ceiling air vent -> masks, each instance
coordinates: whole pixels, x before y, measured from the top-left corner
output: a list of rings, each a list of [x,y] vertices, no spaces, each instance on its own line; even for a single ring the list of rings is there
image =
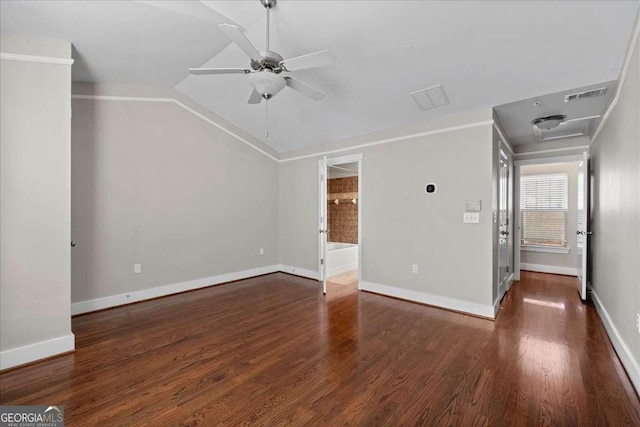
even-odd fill
[[[602,96],[606,93],[607,89],[608,88],[605,87],[601,88],[571,94],[565,95],[564,102],[568,102],[575,101],[587,98]]]
[[[426,89],[411,93],[411,95],[418,106],[422,111],[426,110],[431,109],[449,104],[449,101],[441,85],[437,85]]]

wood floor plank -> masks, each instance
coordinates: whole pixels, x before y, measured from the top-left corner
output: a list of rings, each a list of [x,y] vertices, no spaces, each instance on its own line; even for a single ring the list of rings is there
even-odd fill
[[[522,281],[511,287],[496,322],[372,294],[340,285],[330,286],[327,297],[322,295],[317,282],[278,273],[76,317],[72,320],[77,352],[0,374],[0,404],[64,404],[67,426],[115,425],[296,426],[318,425],[391,426],[409,425],[514,426],[640,426],[640,402],[613,349],[592,303],[581,303],[575,290],[575,278],[523,272]]]

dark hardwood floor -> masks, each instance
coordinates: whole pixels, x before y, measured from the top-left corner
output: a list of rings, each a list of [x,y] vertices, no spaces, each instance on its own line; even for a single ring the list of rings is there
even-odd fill
[[[5,404],[65,404],[66,426],[119,425],[310,425],[399,426],[403,425],[520,426],[640,426],[640,402],[614,352],[593,305],[580,302],[574,287],[575,278],[525,272],[503,302],[503,308],[496,322],[366,293],[360,292],[325,302],[316,282],[279,273],[73,318],[77,352],[0,374],[0,403]]]

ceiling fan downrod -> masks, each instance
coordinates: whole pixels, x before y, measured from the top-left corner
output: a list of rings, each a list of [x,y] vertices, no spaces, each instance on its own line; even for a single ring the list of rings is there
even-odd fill
[[[276,6],[277,0],[260,0],[260,3],[265,7],[266,11],[266,51],[269,52],[270,50],[270,9]]]

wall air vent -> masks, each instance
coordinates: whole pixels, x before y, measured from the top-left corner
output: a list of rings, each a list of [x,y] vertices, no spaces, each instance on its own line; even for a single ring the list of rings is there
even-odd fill
[[[418,106],[422,111],[427,110],[443,106],[449,104],[449,101],[441,85],[437,85],[426,89],[411,93],[411,95]]]
[[[564,102],[570,102],[588,98],[596,97],[605,95],[608,88],[605,87],[601,88],[571,94],[565,95]]]

